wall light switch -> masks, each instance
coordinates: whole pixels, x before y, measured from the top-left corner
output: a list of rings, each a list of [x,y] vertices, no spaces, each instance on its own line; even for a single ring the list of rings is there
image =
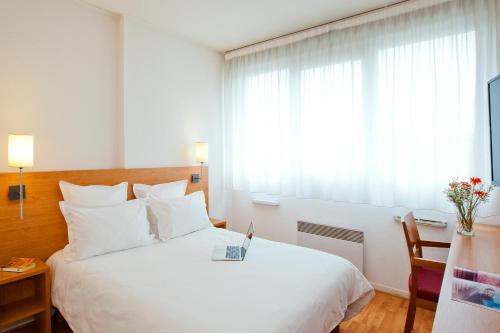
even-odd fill
[[[200,179],[200,175],[198,174],[192,174],[191,177],[191,182],[194,183],[199,183]]]
[[[19,200],[20,198],[20,189],[19,185],[15,185],[13,186],[9,186],[8,197],[9,200]],[[23,186],[23,199],[27,198],[26,197],[26,189],[24,184]]]

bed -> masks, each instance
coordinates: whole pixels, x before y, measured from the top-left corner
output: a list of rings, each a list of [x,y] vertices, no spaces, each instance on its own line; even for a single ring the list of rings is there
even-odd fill
[[[359,313],[374,295],[373,288],[361,273],[347,260],[327,253],[254,237],[244,262],[215,262],[211,260],[213,248],[217,245],[242,243],[244,235],[226,230],[210,227],[193,233],[164,242],[107,254],[76,262],[65,262],[61,251],[54,253],[48,261],[52,274],[52,301],[74,332],[221,332],[331,332],[341,321],[346,320]]]

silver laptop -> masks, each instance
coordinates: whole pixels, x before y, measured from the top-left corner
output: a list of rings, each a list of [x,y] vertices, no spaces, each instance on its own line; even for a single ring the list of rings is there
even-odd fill
[[[213,253],[212,260],[217,261],[240,261],[244,260],[247,251],[254,233],[253,223],[251,223],[248,230],[242,246],[216,246]]]

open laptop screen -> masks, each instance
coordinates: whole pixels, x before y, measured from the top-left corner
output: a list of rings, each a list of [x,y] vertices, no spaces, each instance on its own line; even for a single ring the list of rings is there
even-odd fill
[[[246,252],[248,249],[252,238],[254,233],[253,223],[251,223],[248,230],[244,241],[242,246],[243,250],[242,256],[243,258],[246,253]]]

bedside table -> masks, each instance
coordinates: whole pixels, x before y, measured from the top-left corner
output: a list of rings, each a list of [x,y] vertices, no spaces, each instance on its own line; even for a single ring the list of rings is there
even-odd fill
[[[225,229],[226,227],[226,222],[225,220],[221,220],[213,218],[210,218],[210,220],[212,223],[216,228],[220,228]]]
[[[35,268],[29,270],[21,273],[5,272],[0,272],[0,331],[5,328],[21,320],[27,319],[34,316],[36,320],[37,328],[38,332],[50,333],[51,329],[51,312],[50,289],[49,267],[42,261],[37,259]]]

